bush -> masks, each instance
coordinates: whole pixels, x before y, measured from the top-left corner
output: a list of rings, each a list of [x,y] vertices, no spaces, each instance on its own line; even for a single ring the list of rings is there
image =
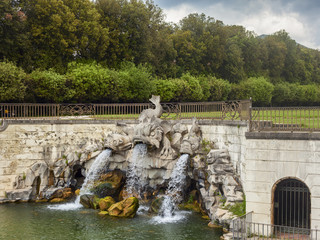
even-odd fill
[[[204,95],[204,100],[211,101],[223,101],[227,100],[229,95],[231,91],[231,84],[226,80],[222,79],[218,79],[214,77],[210,76],[206,77],[202,77],[200,83],[202,87]]]
[[[199,81],[199,79],[192,75],[188,73],[187,74],[183,74],[181,78],[177,79],[172,79],[172,80],[176,86],[175,88],[176,90],[175,94],[174,101],[189,102],[187,101],[193,102],[202,100],[204,96]]]
[[[122,101],[133,102],[147,102],[155,88],[151,72],[148,68],[141,65],[137,66],[130,62],[124,62],[121,67],[118,73],[119,75],[119,81],[123,83],[123,88],[118,90],[122,92],[123,96]]]
[[[231,96],[235,97],[237,99],[248,99],[251,97],[254,104],[257,105],[268,105],[272,102],[271,101],[273,95],[274,85],[268,81],[268,80],[263,77],[251,77],[237,85],[233,85],[232,88],[232,92]]]
[[[118,100],[121,95],[121,85],[120,80],[117,74],[112,70],[105,68],[95,62],[86,64],[73,62],[68,65],[67,77],[70,81],[70,86],[74,92],[73,96],[72,101],[79,102],[113,102]]]
[[[175,98],[178,86],[174,81],[173,79],[159,79],[154,81],[155,88],[154,93],[154,95],[158,95],[161,97],[161,101],[164,102],[170,102],[175,100]]]
[[[19,102],[23,100],[25,96],[26,88],[24,83],[26,79],[27,76],[25,72],[14,64],[9,62],[0,62],[0,102]]]
[[[292,102],[292,95],[290,85],[289,83],[283,82],[285,83],[280,83],[276,84],[274,88],[272,100],[272,104],[278,106],[285,106]]]
[[[29,76],[27,84],[27,100],[32,102],[57,103],[65,102],[69,100],[73,96],[74,92],[67,87],[67,81],[66,76],[55,72],[52,70],[44,71],[38,70],[34,70]]]

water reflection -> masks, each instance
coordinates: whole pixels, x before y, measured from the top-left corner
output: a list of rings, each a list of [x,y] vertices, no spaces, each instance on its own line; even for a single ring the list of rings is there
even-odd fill
[[[138,214],[135,218],[129,219],[116,218],[107,216],[103,217],[98,215],[96,210],[86,209],[81,209],[69,211],[61,211],[48,209],[48,204],[30,204],[6,204],[0,205],[0,239],[57,239],[61,240],[68,239],[77,239],[81,240],[88,239],[154,239],[173,239],[177,240],[192,239],[219,239],[221,233],[213,229],[207,228],[207,221],[201,219],[200,215],[189,213],[185,215],[185,219],[181,221],[170,223],[156,224],[152,221],[153,217],[145,213]]]

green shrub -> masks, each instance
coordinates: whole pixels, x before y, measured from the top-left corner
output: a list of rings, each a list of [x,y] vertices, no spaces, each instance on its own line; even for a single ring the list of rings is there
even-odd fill
[[[123,91],[123,101],[134,102],[147,102],[151,96],[154,89],[155,88],[151,72],[147,67],[141,65],[137,66],[130,62],[124,62],[121,66],[119,73],[119,81],[122,82],[125,87],[124,87],[118,91]]]
[[[44,71],[38,70],[34,70],[29,76],[27,84],[27,97],[28,101],[36,102],[55,103],[59,103],[68,101],[72,96],[75,93],[67,87],[67,79],[65,75],[62,75],[51,70]]]
[[[270,104],[273,95],[274,85],[268,81],[268,80],[263,77],[251,77],[237,85],[233,85],[232,88],[232,97],[236,97],[233,99],[248,99],[251,97],[254,104],[257,105],[261,105],[265,106]]]
[[[174,101],[176,94],[178,86],[174,81],[173,79],[158,79],[154,81],[155,88],[154,93],[154,95],[158,95],[161,97],[161,101],[163,102],[167,102]]]
[[[27,76],[25,72],[14,64],[10,62],[0,62],[0,102],[18,102],[23,101],[26,92],[25,81]]]
[[[76,102],[113,102],[118,100],[121,95],[121,83],[117,73],[112,70],[106,68],[94,62],[85,64],[73,62],[68,65],[67,79],[68,78],[70,82],[70,86],[74,92],[72,100]]]
[[[213,101],[223,101],[227,100],[229,95],[231,91],[231,85],[227,80],[221,79],[216,79],[218,78],[211,76],[209,76],[205,78],[202,78],[200,83],[202,87],[204,94],[205,95],[204,100]]]

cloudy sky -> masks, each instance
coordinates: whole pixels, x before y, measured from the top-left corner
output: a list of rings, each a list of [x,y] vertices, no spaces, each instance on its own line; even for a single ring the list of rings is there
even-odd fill
[[[243,25],[247,30],[254,31],[257,35],[266,34],[271,34],[277,31],[284,29],[288,32],[291,38],[308,47],[320,50],[320,0],[154,0],[154,3],[164,10],[167,17],[166,21],[176,23],[184,17],[191,13],[203,13],[223,22],[228,25]]]

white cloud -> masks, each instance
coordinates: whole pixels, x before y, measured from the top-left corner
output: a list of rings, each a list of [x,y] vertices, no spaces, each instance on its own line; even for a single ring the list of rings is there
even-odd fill
[[[237,5],[227,5],[222,2],[210,3],[205,7],[195,4],[185,3],[169,8],[163,9],[165,14],[167,15],[167,21],[177,23],[183,18],[187,16],[191,13],[205,13],[206,15],[222,21],[226,24],[231,25],[243,25],[247,30],[254,31],[257,35],[266,34],[271,34],[283,29],[288,32],[291,38],[308,47],[320,49],[320,43],[317,43],[316,36],[319,34],[315,28],[314,24],[310,25],[302,15],[296,12],[291,7],[291,10],[282,8],[280,3],[278,1],[278,8],[275,8],[275,5],[271,5],[271,2],[259,0],[257,1],[248,1],[247,4]]]
[[[246,18],[241,20],[238,24],[245,26],[248,30],[252,30],[259,35],[264,34],[271,34],[283,29],[288,32],[291,38],[295,40],[299,43],[311,47],[317,47],[312,38],[313,34],[311,29],[302,22],[300,21],[301,17],[296,13],[277,14],[267,11],[263,11],[256,15],[249,16]]]
[[[192,5],[188,4],[181,4],[179,6],[167,9],[163,9],[166,16],[166,21],[169,22],[177,23],[182,19],[185,17],[186,17],[191,13],[198,12],[197,10],[193,10],[195,9]]]

